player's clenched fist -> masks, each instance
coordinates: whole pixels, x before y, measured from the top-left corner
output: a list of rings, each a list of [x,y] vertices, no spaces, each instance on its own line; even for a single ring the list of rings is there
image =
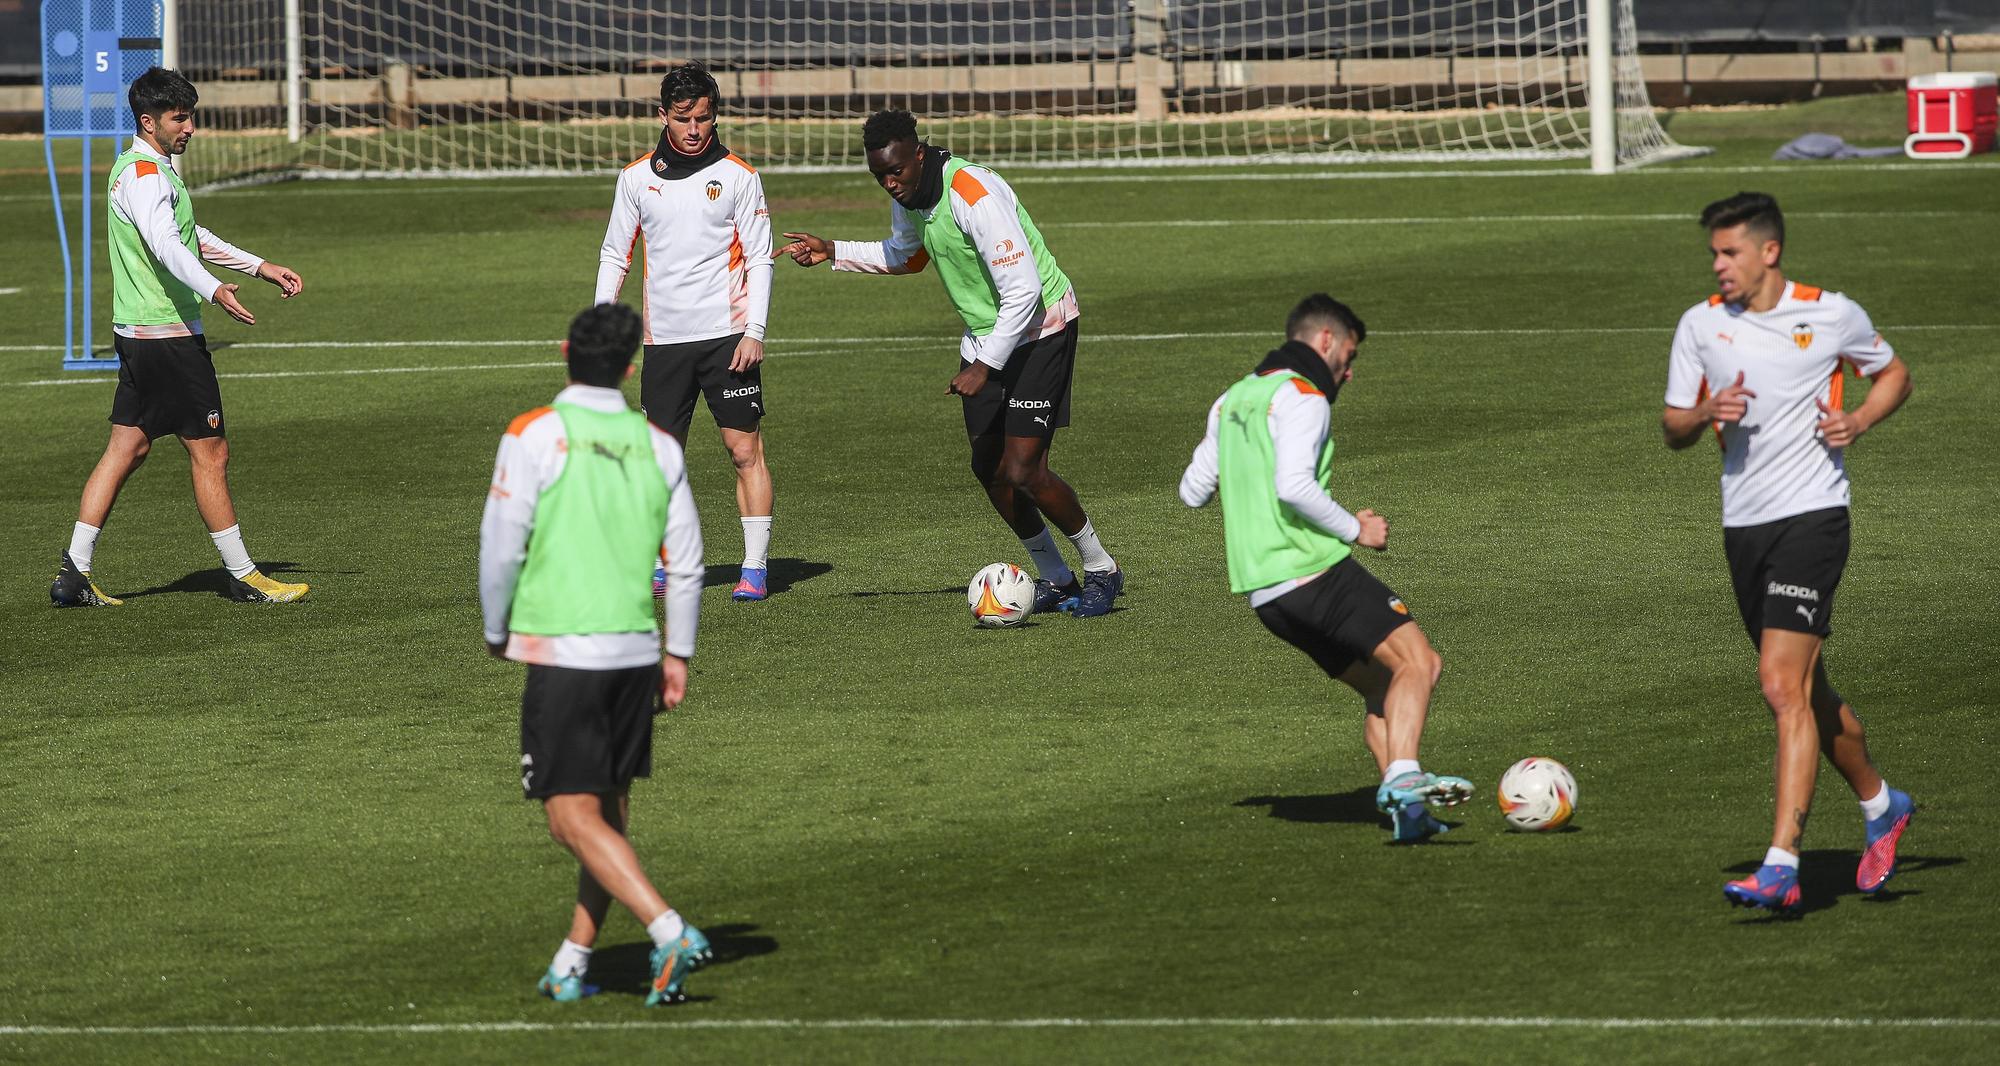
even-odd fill
[[[1744,386],[1745,374],[1739,370],[1733,383],[1716,393],[1709,401],[1711,421],[1730,423],[1740,422],[1746,416],[1748,399],[1755,398],[1757,394]]]

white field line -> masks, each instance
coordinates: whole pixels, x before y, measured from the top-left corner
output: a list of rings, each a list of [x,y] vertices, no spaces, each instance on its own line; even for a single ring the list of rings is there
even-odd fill
[[[325,1024],[102,1026],[0,1025],[0,1036],[118,1036],[311,1035],[328,1034],[391,1035],[702,1030],[848,1030],[1229,1029],[1513,1029],[1606,1031],[1625,1030],[1758,1030],[1791,1029],[1975,1030],[2000,1028],[2000,1018],[1750,1017],[1643,1017],[1435,1016],[1427,1017],[1108,1018],[770,1019],[703,1019],[615,1022],[329,1023]]]
[[[528,347],[548,350],[560,343],[555,340],[433,340],[429,341],[374,341],[232,342],[227,350],[349,350]],[[429,365],[218,373],[218,379],[268,379],[418,373],[439,373],[550,368],[564,365],[558,361],[524,361],[520,362],[449,365]],[[1670,326],[1633,326],[1625,327],[1581,327],[1373,330],[1371,336],[1452,337],[1620,334],[1671,334]],[[774,349],[765,358],[788,358],[849,353],[854,346],[873,345],[872,352],[905,352],[949,345],[955,338],[939,338],[916,344],[883,345],[883,337],[803,338],[800,343],[825,346],[796,350]],[[1081,342],[1095,343],[1271,337],[1271,330],[1237,331],[1138,333],[1081,336]],[[68,376],[0,384],[4,387],[38,387],[102,383],[116,379],[108,373],[73,373]],[[1935,324],[1931,325],[1886,325],[1878,328],[1887,333],[1933,330],[2000,330],[2000,324]],[[60,352],[62,347],[53,345],[0,345],[0,352]]]
[[[1585,167],[1545,168],[1352,170],[1207,172],[1142,172],[1123,170],[1060,172],[1023,168],[1019,177],[1009,178],[1010,184],[1317,181],[1344,180],[1414,180],[1470,178],[1597,178]],[[400,179],[394,187],[370,180],[285,182],[242,188],[210,190],[203,197],[261,195],[273,189],[310,189],[312,195],[375,195],[389,189],[395,195],[576,191],[580,182],[602,183],[613,171],[580,174],[551,183],[545,176],[530,183],[503,177],[441,185],[411,185]],[[1625,172],[1621,177],[1690,175],[1809,174],[1817,170],[1830,174],[1883,171],[1940,171],[2000,169],[2000,163],[1981,161],[1941,161],[1845,162],[1835,167],[1816,167],[1812,164],[1721,166],[1656,166]],[[0,203],[49,202],[46,194],[0,194]],[[65,201],[80,200],[80,194],[65,193]]]
[[[1695,217],[1687,212],[1669,213],[1417,216],[1348,218],[1334,217],[1271,219],[1184,219],[1050,222],[1040,226],[1044,229],[1201,228],[1228,228],[1252,226],[1352,226],[1471,223],[1476,224],[1523,223],[1654,222],[1692,223]],[[2000,212],[1946,211],[1903,211],[1857,212],[1793,212],[1790,217],[1826,219],[1949,218],[1984,216],[2000,218]]]
[[[1455,215],[1376,217],[1336,217],[1082,221],[1052,221],[1037,224],[1043,230],[1207,228],[1349,226],[1449,225],[1454,224],[1664,223],[1692,225],[1697,217],[1687,211],[1644,213]],[[2000,212],[1937,210],[1891,211],[1864,211],[1793,212],[1788,216],[1795,219],[1865,220],[1972,218],[2000,218]],[[488,239],[518,236],[520,230],[479,230],[415,235],[419,239]]]

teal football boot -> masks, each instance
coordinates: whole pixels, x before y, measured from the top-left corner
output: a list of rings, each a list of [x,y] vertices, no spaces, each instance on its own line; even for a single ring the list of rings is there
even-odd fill
[[[686,976],[713,958],[713,953],[705,936],[692,925],[685,925],[682,934],[671,943],[656,947],[650,955],[652,982],[646,1002],[648,1007],[683,1003],[687,998],[682,986]]]

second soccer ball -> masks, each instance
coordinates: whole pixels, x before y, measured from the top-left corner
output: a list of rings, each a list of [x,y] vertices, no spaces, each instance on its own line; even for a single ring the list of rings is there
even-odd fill
[[[1497,790],[1497,800],[1506,820],[1512,828],[1528,831],[1545,831],[1560,828],[1571,820],[1577,801],[1578,791],[1575,777],[1561,762],[1545,757],[1529,757],[1514,764],[1503,774]]]
[[[1035,590],[1034,579],[1020,568],[1008,563],[996,562],[983,568],[971,579],[967,589],[967,602],[976,623],[983,627],[1006,627],[1018,625],[1027,618],[1033,607]]]

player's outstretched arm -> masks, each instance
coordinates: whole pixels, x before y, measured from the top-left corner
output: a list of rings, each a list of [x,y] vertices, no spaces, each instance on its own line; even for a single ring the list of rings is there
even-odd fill
[[[812,267],[825,262],[833,256],[832,242],[809,233],[799,232],[785,232],[783,235],[791,241],[777,250],[775,256],[787,256],[803,267]]]

